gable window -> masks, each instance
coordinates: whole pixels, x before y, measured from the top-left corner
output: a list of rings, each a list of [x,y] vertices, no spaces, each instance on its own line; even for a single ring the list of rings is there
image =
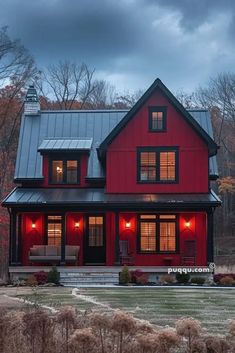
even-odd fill
[[[163,147],[149,148],[137,148],[137,164],[138,178],[138,182],[143,183],[173,183],[178,181],[178,147]]]
[[[177,251],[177,219],[176,215],[162,215],[151,214],[147,215],[140,215],[139,222],[139,252],[149,252],[168,253],[172,253]]]
[[[149,131],[154,132],[162,132],[166,131],[166,123],[167,111],[167,107],[163,106],[153,106],[149,107]]]
[[[77,159],[71,159],[64,158],[62,159],[51,159],[50,162],[50,183],[55,184],[78,184],[79,182],[79,160]]]

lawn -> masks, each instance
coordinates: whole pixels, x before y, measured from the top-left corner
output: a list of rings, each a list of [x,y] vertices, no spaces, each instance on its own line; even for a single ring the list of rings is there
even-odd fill
[[[52,288],[40,288],[36,290],[23,288],[7,290],[1,289],[0,305],[1,303],[1,297],[8,298],[10,307],[14,307],[14,301],[18,306],[18,302],[8,297],[13,297],[22,298],[29,301],[50,306],[56,308],[65,305],[71,305],[75,306],[80,310],[93,310],[110,311],[114,309],[122,309],[132,313],[137,318],[145,319],[156,325],[165,326],[165,325],[174,326],[174,322],[181,316],[191,316],[200,320],[205,328],[212,333],[224,333],[227,320],[235,317],[235,291],[227,289],[212,289],[144,288],[80,288],[74,296],[71,288],[56,287]]]

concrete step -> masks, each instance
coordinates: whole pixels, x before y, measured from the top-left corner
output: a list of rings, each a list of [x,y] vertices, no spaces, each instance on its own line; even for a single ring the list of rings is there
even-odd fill
[[[76,272],[70,271],[72,272],[64,272],[60,273],[60,283],[64,285],[65,286],[80,286],[80,285],[84,286],[89,285],[87,286],[94,285],[111,285],[118,284],[119,280],[119,274],[116,272],[112,273],[112,272],[105,273],[101,272]]]

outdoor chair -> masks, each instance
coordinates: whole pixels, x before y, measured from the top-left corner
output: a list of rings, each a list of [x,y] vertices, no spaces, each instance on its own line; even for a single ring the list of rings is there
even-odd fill
[[[119,248],[120,264],[123,265],[133,265],[134,263],[134,257],[132,252],[130,252],[129,243],[129,241],[127,240],[120,240],[119,243]]]
[[[182,265],[186,265],[191,266],[196,265],[196,241],[194,240],[185,240],[184,243],[184,247],[182,256],[181,261],[182,259],[181,263]]]

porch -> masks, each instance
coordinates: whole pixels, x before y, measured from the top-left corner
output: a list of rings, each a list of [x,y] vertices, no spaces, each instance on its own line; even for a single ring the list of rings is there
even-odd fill
[[[119,282],[119,275],[122,270],[123,266],[84,266],[80,267],[72,266],[68,267],[64,266],[61,266],[57,268],[60,275],[60,283],[66,286],[76,287],[76,286],[111,285],[117,285]],[[9,266],[9,276],[11,280],[25,279],[29,276],[39,271],[43,271],[48,272],[51,270],[51,266]],[[130,266],[129,269],[131,271],[139,270],[149,275],[149,281],[156,282],[158,278],[162,275],[167,274],[169,267],[165,266]],[[180,271],[180,269],[184,270],[188,268],[193,273],[195,270],[195,276],[197,273],[198,267],[194,266],[190,267],[187,266],[181,267],[180,266],[176,268]],[[207,267],[204,266],[199,268],[201,269],[200,275],[206,275],[210,274],[213,270],[209,271]]]
[[[50,189],[30,189],[18,188],[3,202],[8,208],[10,215],[10,266],[51,266],[54,262],[48,261],[38,262],[30,256],[31,249],[40,246],[46,251],[44,260],[48,259],[47,247],[57,247],[56,253],[57,259],[56,265],[72,268],[76,263],[67,261],[66,247],[79,247],[79,255],[75,266],[117,266],[126,262],[130,265],[138,267],[147,266],[152,267],[156,266],[160,268],[185,265],[196,266],[206,266],[209,262],[213,262],[213,211],[220,203],[214,193],[204,194],[176,194],[172,195],[160,194],[106,194],[103,189],[72,189],[67,190],[58,188]],[[128,261],[121,256],[120,241],[125,241],[128,245]],[[190,262],[185,263],[185,258],[190,258]],[[187,241],[190,246],[185,246]],[[192,253],[188,253],[187,248]]]

